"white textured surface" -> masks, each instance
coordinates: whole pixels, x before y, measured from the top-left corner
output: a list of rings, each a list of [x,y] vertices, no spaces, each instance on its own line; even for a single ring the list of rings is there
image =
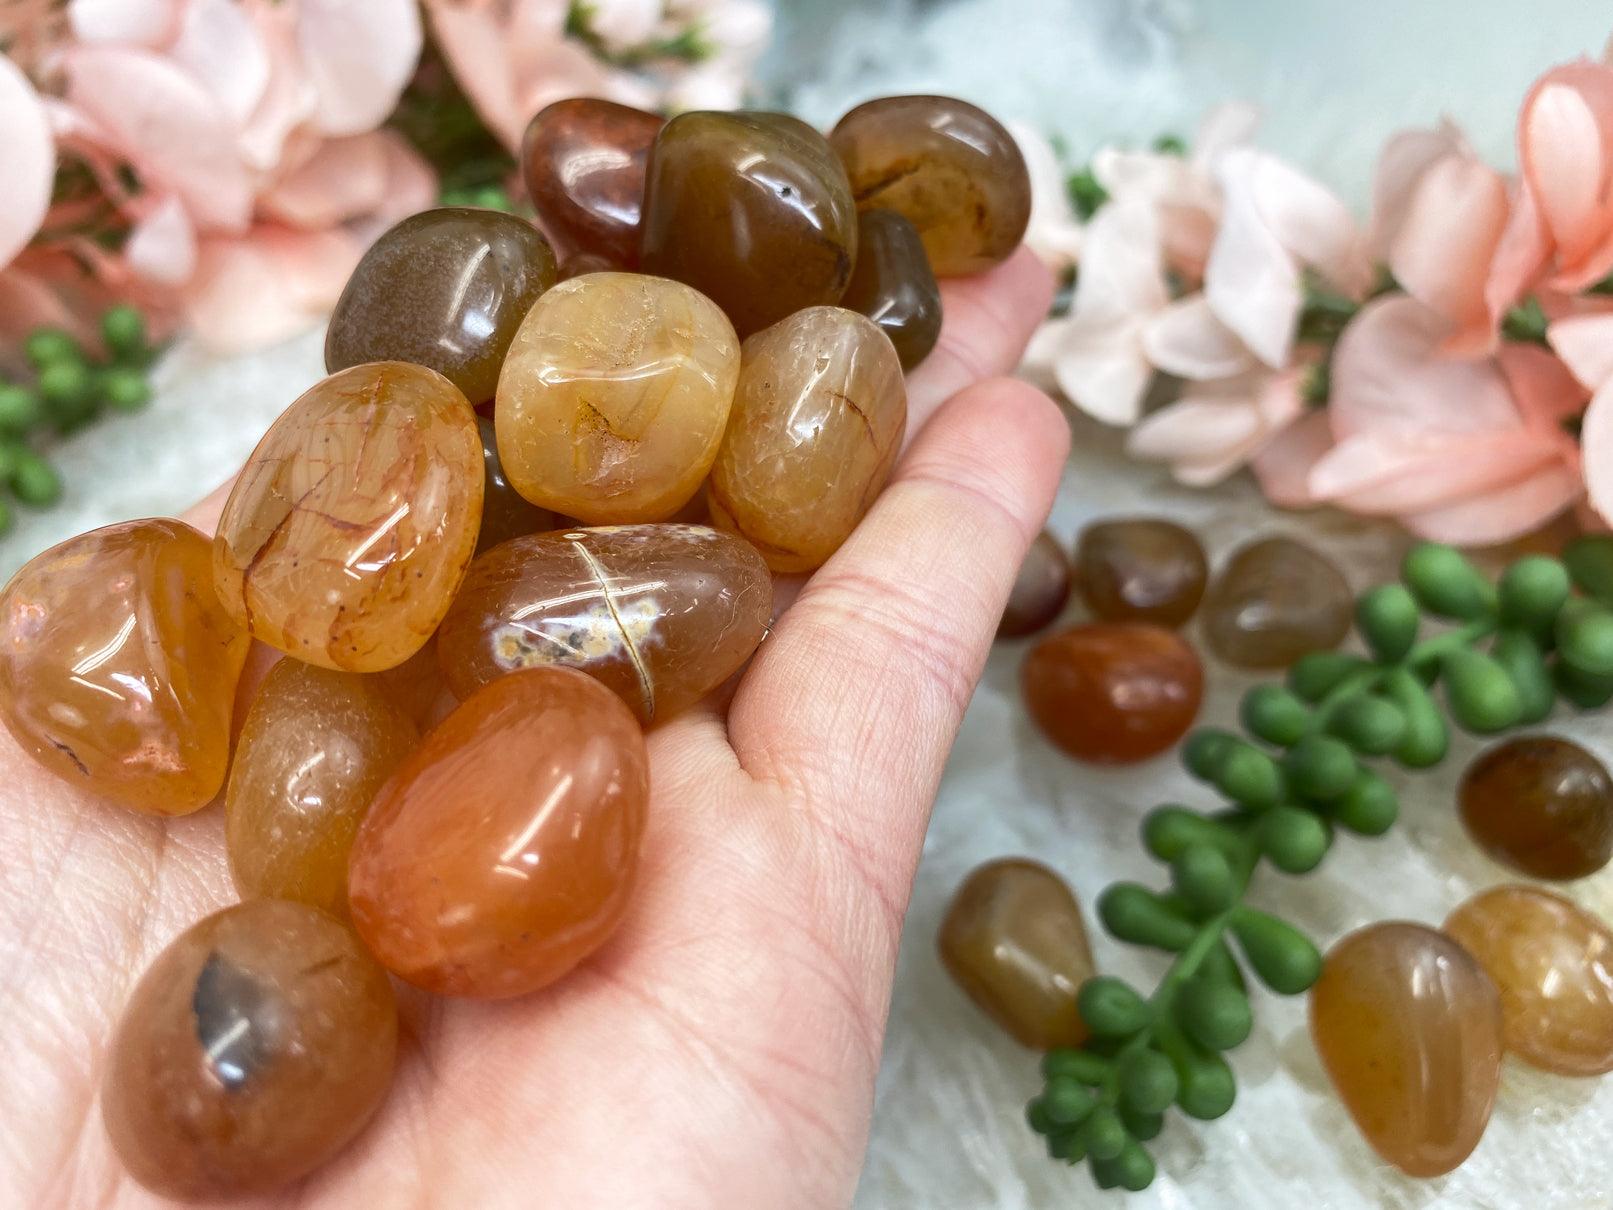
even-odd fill
[[[770,63],[771,80],[809,116],[824,123],[864,96],[917,88],[955,92],[1061,132],[1077,156],[1109,138],[1144,143],[1162,130],[1188,131],[1204,106],[1229,97],[1252,97],[1270,108],[1265,139],[1360,203],[1378,145],[1392,129],[1451,112],[1496,162],[1508,162],[1514,109],[1529,79],[1555,60],[1598,51],[1613,25],[1613,8],[1592,0],[1364,0],[1335,6],[1279,0],[959,0],[946,4],[795,0]],[[1014,692],[1019,643],[996,653],[969,715],[937,806],[903,950],[869,1162],[858,1200],[863,1210],[1009,1210],[1122,1204],[1122,1195],[1096,1193],[1084,1175],[1047,1162],[1022,1124],[1021,1105],[1036,1087],[1035,1059],[997,1035],[947,982],[934,957],[933,936],[947,898],[968,868],[994,854],[1030,853],[1064,871],[1085,901],[1114,878],[1157,880],[1134,837],[1139,814],[1166,799],[1209,802],[1168,759],[1122,773],[1085,770],[1051,752],[1029,729]],[[1125,1202],[1136,1207],[1343,1210],[1358,1207],[1566,1210],[1613,1205],[1613,1093],[1605,1082],[1569,1081],[1508,1064],[1494,1121],[1474,1158],[1451,1178],[1406,1182],[1376,1164],[1327,1090],[1304,1028],[1303,1001],[1259,996],[1256,1036],[1234,1055],[1242,1096],[1229,1118],[1203,1127],[1176,1118],[1154,1146],[1163,1175],[1152,1191]],[[158,401],[147,414],[97,425],[60,450],[70,495],[61,508],[27,517],[0,545],[0,575],[60,537],[113,520],[175,511],[212,488],[239,464],[273,416],[321,374],[321,334],[313,332],[276,350],[218,365],[180,348],[158,371]],[[1355,925],[1392,916],[1436,923],[1470,891],[1505,879],[1464,838],[1453,814],[1453,780],[1476,746],[1463,742],[1440,772],[1404,779],[1404,823],[1389,840],[1341,842],[1320,873],[1298,881],[1264,873],[1254,897],[1328,942]],[[1309,537],[1340,559],[1358,589],[1391,572],[1400,538],[1333,517],[1275,518],[1247,482],[1205,495],[1174,489],[1156,471],[1123,462],[1114,437],[1083,424],[1051,527],[1068,540],[1088,517],[1131,510],[1169,513],[1196,527],[1215,556],[1256,532],[1280,529]],[[1212,668],[1205,720],[1229,724],[1247,678]],[[1104,968],[1152,982],[1160,964],[1095,934],[1097,957]],[[1553,724],[1613,759],[1607,717]],[[1572,889],[1581,902],[1613,915],[1613,880],[1605,875]]]

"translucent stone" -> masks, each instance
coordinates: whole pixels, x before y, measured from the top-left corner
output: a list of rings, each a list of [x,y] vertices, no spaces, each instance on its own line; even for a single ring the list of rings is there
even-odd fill
[[[1456,1168],[1475,1148],[1491,1115],[1498,1087],[1502,1046],[1502,1011],[1496,987],[1470,953],[1444,934],[1416,923],[1388,922],[1367,927],[1343,937],[1326,955],[1322,975],[1310,992],[1310,1027],[1325,1070],[1362,1134],[1383,1159],[1413,1177],[1435,1177]]]
[[[497,448],[495,422],[486,416],[478,416],[477,420],[482,446],[485,474],[483,511],[476,550],[478,554],[513,537],[545,531],[554,527],[555,519],[552,513],[531,503],[516,490],[505,475]]]
[[[1031,192],[1026,165],[1008,130],[983,110],[955,98],[932,96],[894,96],[869,101],[849,111],[832,130],[829,140],[845,165],[858,208],[894,210],[908,219],[921,236],[935,274],[942,277],[976,273],[1001,262],[1019,245],[1029,221]]]
[[[548,292],[530,311],[512,345],[498,389],[496,419],[500,458],[511,483],[530,501],[590,524],[665,520],[695,495],[715,459],[732,404],[740,365],[739,341],[727,319],[711,300],[679,282],[639,274],[599,273],[568,280]]]
[[[765,635],[772,609],[771,578],[763,560],[747,542],[709,528],[675,523],[566,531],[515,539],[477,559],[438,634],[439,657],[453,691],[462,699],[493,679],[527,668],[558,666],[578,668],[606,684],[646,724],[668,718],[702,698],[742,667]]]
[[[1164,519],[1128,518],[1098,522],[1084,529],[1077,541],[1074,566],[1076,588],[1092,613],[1101,620],[1145,622],[1174,628],[1183,625],[1197,610],[1205,590],[1209,567],[1201,543],[1188,529]]]
[[[534,301],[556,280],[556,257],[542,235],[526,220],[495,210],[449,206],[417,213],[392,227],[371,246],[353,272],[332,314],[326,341],[326,369],[332,372],[371,362],[398,361],[422,365],[442,373],[474,404],[493,397],[502,360],[519,324]]]
[[[1196,717],[1203,697],[1203,667],[1193,648],[1172,630],[1136,623],[1093,623],[1070,628],[1043,639],[1028,653],[1021,670],[1022,691],[1031,716],[1050,741],[1074,757],[1094,763],[1132,763],[1156,756],[1177,744]]]
[[[1020,1043],[1038,1050],[1079,1046],[1089,1035],[1077,1007],[1077,991],[1095,972],[1080,907],[1066,884],[1048,867],[1025,859],[1007,858],[987,862],[973,871],[955,893],[939,932],[939,951],[946,969],[974,1003]]]
[[[499,678],[475,693],[433,730],[385,787],[362,824],[352,852],[348,893],[353,919],[366,944],[387,968],[412,984],[440,994],[492,998],[524,995],[560,978],[607,941],[623,917],[636,876],[648,791],[646,746],[637,722],[619,699],[596,680],[567,668],[542,668]]]
[[[1445,922],[1443,930],[1467,949],[1490,976],[1500,992],[1505,1049],[1533,1066],[1569,1076],[1594,1076],[1613,1071],[1613,930],[1563,896],[1530,886],[1505,886],[1481,893],[1460,906]]]
[[[36,556],[17,573],[0,595],[0,717],[22,748],[48,770],[79,788],[147,814],[180,815],[196,811],[219,793],[228,767],[234,697],[250,642],[244,628],[224,609],[213,588],[209,539],[176,520],[131,521],[76,536]]]
[[[392,668],[364,675],[365,679],[409,718],[422,734],[448,713],[458,703],[441,671],[437,651],[437,639],[433,638],[406,661]]]
[[[397,1027],[395,1002],[388,978],[348,929],[310,906],[275,900],[255,900],[225,909],[197,923],[164,949],[138,982],[116,1029],[107,1060],[101,1105],[108,1134],[130,1175],[153,1192],[186,1200],[240,1197],[282,1189],[334,1157],[357,1135],[381,1104],[392,1080]]]
[[[383,362],[340,371],[310,388],[272,426],[242,470],[220,517],[214,550],[216,584],[223,604],[263,642],[308,662],[362,673],[399,665],[426,643],[448,608],[474,552],[482,507],[485,473],[475,414],[460,391],[435,371],[400,362]]]
[[[1471,837],[1495,860],[1528,876],[1561,880],[1583,878],[1603,868],[1613,856],[1613,781],[1603,763],[1580,745],[1556,736],[1527,736],[1506,741],[1480,755],[1465,771],[1458,796],[1461,819]]]
[[[1285,668],[1304,654],[1336,647],[1346,635],[1353,620],[1354,600],[1348,584],[1335,565],[1307,545],[1283,536],[1255,541],[1235,552],[1206,595],[1203,612],[1204,638],[1217,656],[1232,666],[1251,669]]]
[[[1032,543],[1018,573],[997,631],[999,638],[1021,637],[1046,628],[1062,611],[1070,594],[1070,563],[1061,546],[1049,533],[1043,530]]]
[[[603,99],[578,97],[554,102],[538,112],[526,129],[521,156],[522,173],[539,222],[563,259],[581,253],[599,257],[602,267],[632,269],[639,259],[640,223],[649,149],[665,120],[658,115]]]
[[[714,524],[742,535],[755,546],[776,572],[802,572],[820,566],[851,533],[889,478],[905,433],[907,405],[901,368],[890,341],[870,319],[843,308],[813,306],[747,339],[732,415],[710,478],[707,496]]]
[[[368,678],[285,659],[268,672],[246,717],[230,775],[226,800],[226,845],[232,876],[243,898],[275,898],[295,900],[345,918],[348,857],[354,835],[376,792],[418,742],[419,733],[413,722]]]
[[[942,305],[939,290],[917,231],[907,219],[891,210],[864,210],[859,216],[857,261],[841,304],[874,320],[890,337],[905,370],[913,368],[926,358],[939,338],[942,321]]]
[[[849,281],[857,247],[857,216],[844,169],[823,136],[797,120],[775,114],[690,112],[671,119],[659,133],[650,153],[642,224],[641,263],[645,271],[688,283],[712,298],[727,314],[742,337],[774,324],[800,309],[839,302]]]

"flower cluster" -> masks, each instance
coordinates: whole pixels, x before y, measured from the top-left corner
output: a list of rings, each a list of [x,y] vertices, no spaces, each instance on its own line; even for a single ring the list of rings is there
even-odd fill
[[[241,349],[282,339],[327,313],[368,241],[400,217],[433,204],[439,195],[439,176],[393,117],[430,40],[492,136],[513,152],[526,120],[547,101],[568,95],[602,95],[654,108],[733,103],[768,33],[768,9],[754,0],[277,0],[13,0],[0,18],[0,140],[8,161],[0,180],[0,362],[21,348],[28,333],[46,325],[96,344],[95,320],[112,300],[135,303],[148,313],[158,336],[181,324],[213,348]]]
[[[1398,134],[1383,149],[1365,225],[1330,191],[1251,142],[1257,116],[1245,106],[1226,106],[1209,114],[1190,147],[1101,151],[1068,192],[1095,207],[1083,230],[1066,221],[1064,241],[1079,247],[1079,270],[1069,313],[1045,324],[1029,360],[1052,375],[1074,404],[1109,424],[1132,426],[1127,448],[1138,457],[1167,462],[1182,483],[1208,486],[1249,465],[1272,502],[1289,508],[1329,503],[1360,514],[1397,517],[1421,537],[1465,546],[1506,542],[1581,504],[1613,518],[1613,63],[1582,60],[1550,70],[1529,90],[1518,121],[1519,172],[1511,177],[1482,162],[1453,124]],[[1172,402],[1145,414],[1145,402],[1164,379],[1176,389]],[[1049,197],[1044,184],[1042,210],[1068,203]]]

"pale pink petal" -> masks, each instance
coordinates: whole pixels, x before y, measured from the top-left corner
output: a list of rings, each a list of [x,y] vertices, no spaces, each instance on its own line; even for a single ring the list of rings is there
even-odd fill
[[[1371,266],[1365,243],[1347,206],[1330,191],[1283,160],[1266,153],[1244,148],[1227,153],[1219,173],[1224,191],[1234,181],[1286,252],[1300,263],[1314,267],[1340,289],[1353,295],[1365,289],[1371,279]]]
[[[1485,296],[1491,262],[1510,215],[1506,185],[1500,174],[1470,155],[1446,155],[1427,167],[1406,199],[1399,228],[1394,233],[1388,249],[1388,266],[1406,292],[1447,318],[1465,338],[1465,346],[1487,344],[1491,329],[1489,308]]]
[[[1281,430],[1251,458],[1251,468],[1268,500],[1279,508],[1308,508],[1318,503],[1310,489],[1309,482],[1312,469],[1332,447],[1333,435],[1325,410],[1315,409]]]
[[[269,78],[269,56],[264,40],[245,9],[233,0],[189,0],[185,7],[178,34],[166,53],[204,85],[237,123],[245,121],[263,97]]]
[[[388,183],[385,141],[377,132],[345,138],[325,140],[307,161],[259,197],[258,210],[265,216],[305,230],[328,227],[374,210],[381,204]]]
[[[662,16],[662,0],[589,0],[586,8],[588,29],[602,40],[608,49],[618,52],[632,49],[649,41],[656,32]]]
[[[1513,188],[1511,213],[1492,260],[1485,293],[1491,324],[1498,323],[1507,311],[1518,302],[1539,277],[1547,262],[1550,252],[1550,238],[1527,181],[1523,181]]]
[[[147,51],[95,46],[70,47],[62,57],[67,79],[66,100],[108,134],[147,186],[178,194],[199,226],[230,230],[244,228],[252,208],[252,185],[234,146],[234,125],[210,93],[170,61]]]
[[[1048,139],[1028,123],[1009,121],[1006,125],[1018,146],[1027,167],[1031,190],[1031,214],[1023,242],[1056,272],[1066,269],[1076,264],[1081,248],[1081,227],[1071,204],[1066,186],[1066,172],[1060,163]]]
[[[1315,500],[1339,502],[1351,511],[1371,515],[1399,515],[1423,511],[1494,490],[1546,464],[1561,460],[1554,444],[1522,433],[1499,433],[1458,439],[1425,437],[1419,440],[1384,437],[1353,437],[1340,442],[1315,464],[1308,485]]]
[[[1497,355],[1497,361],[1523,421],[1541,431],[1568,440],[1561,425],[1582,413],[1593,387],[1576,377],[1571,367],[1563,359],[1536,345],[1508,342],[1503,344]]]
[[[1348,325],[1336,346],[1332,362],[1329,413],[1339,438],[1368,433],[1384,436],[1459,435],[1521,426],[1516,406],[1493,361],[1455,359],[1442,355],[1439,347],[1449,328],[1439,315],[1406,295],[1388,295],[1367,304]]]
[[[70,25],[75,37],[84,42],[103,42],[133,44],[156,48],[167,43],[177,30],[184,0],[71,0],[67,7]]]
[[[1605,519],[1613,520],[1613,381],[1603,384],[1595,393],[1585,413],[1580,440],[1583,462],[1583,472],[1591,506]]]
[[[1248,102],[1232,101],[1214,106],[1203,115],[1193,137],[1189,162],[1200,171],[1211,171],[1217,158],[1230,149],[1251,142],[1261,119],[1261,112],[1258,106]]]
[[[1071,324],[1059,330],[1059,344],[1050,359],[1057,383],[1066,396],[1086,413],[1107,424],[1124,426],[1135,423],[1140,413],[1142,399],[1154,373],[1135,336],[1123,328]]]
[[[1583,490],[1578,476],[1570,468],[1556,464],[1545,466],[1503,488],[1451,506],[1405,517],[1404,522],[1414,534],[1427,540],[1462,546],[1488,546],[1513,541],[1535,531],[1576,503]]]
[[[1081,262],[1072,308],[1074,314],[1095,324],[1125,322],[1162,308],[1170,300],[1160,261],[1158,220],[1154,207],[1146,203],[1112,202],[1100,209],[1086,228]]]
[[[1247,400],[1185,397],[1145,417],[1129,435],[1127,452],[1135,457],[1159,461],[1174,461],[1218,455],[1220,451],[1240,445],[1261,433],[1263,429],[1256,411]]]
[[[292,9],[287,5],[259,6],[252,11],[267,54],[268,75],[259,101],[240,129],[238,144],[242,157],[252,167],[265,172],[282,167],[286,145],[293,132],[313,114],[317,100],[316,91],[303,70]]]
[[[171,196],[164,199],[133,226],[124,247],[124,256],[131,270],[149,281],[170,286],[183,284],[194,273],[197,259],[196,234],[184,207],[178,198]]]
[[[304,65],[317,97],[313,118],[316,128],[328,135],[357,134],[378,126],[394,109],[420,58],[422,34],[417,0],[367,0],[362,4],[346,0],[299,0],[296,36]]]
[[[0,150],[5,165],[0,171],[0,268],[9,263],[37,232],[50,204],[56,163],[56,152],[49,116],[32,84],[9,59],[0,55]]]
[[[1465,151],[1465,143],[1458,129],[1448,121],[1442,121],[1438,128],[1401,131],[1391,137],[1380,154],[1373,182],[1372,226],[1369,244],[1376,256],[1386,258],[1393,233],[1399,230],[1405,219],[1414,192],[1424,173],[1444,156]]]
[[[1204,295],[1218,316],[1266,364],[1275,368],[1286,365],[1303,296],[1298,265],[1272,229],[1263,212],[1257,175],[1257,153],[1240,147],[1223,156],[1220,175],[1225,197],[1222,223],[1206,266]]]
[[[1610,170],[1607,126],[1613,123],[1613,69],[1583,61],[1558,67],[1542,78],[1525,102],[1519,129],[1520,159],[1542,216],[1556,246],[1559,271],[1579,266],[1604,238],[1608,217],[1607,182]]]
[[[312,326],[335,302],[360,253],[356,242],[340,231],[299,232],[277,227],[258,227],[241,237],[211,238],[201,243],[198,270],[182,298],[190,329],[204,345],[219,353],[236,352],[276,343]]]
[[[1550,324],[1546,332],[1549,343],[1580,383],[1594,391],[1613,378],[1613,315],[1591,314],[1560,319]]]
[[[435,39],[461,88],[487,126],[507,147],[518,146],[528,118],[518,104],[514,71],[506,45],[504,29],[490,6],[457,4],[442,0],[425,0]]]
[[[1144,351],[1155,367],[1167,373],[1194,380],[1219,379],[1241,374],[1253,368],[1256,361],[1241,340],[1216,317],[1203,295],[1193,295],[1170,304],[1146,322],[1142,337]]]

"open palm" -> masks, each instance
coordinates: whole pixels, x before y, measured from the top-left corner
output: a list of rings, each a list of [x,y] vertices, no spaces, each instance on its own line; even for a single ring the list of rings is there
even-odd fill
[[[911,444],[892,483],[847,545],[803,586],[727,702],[711,702],[651,732],[652,795],[640,885],[624,927],[604,950],[551,990],[495,1003],[440,1000],[404,988],[398,1079],[377,1119],[339,1160],[265,1205],[383,1209],[394,1207],[823,1208],[848,1202],[862,1157],[900,927],[937,780],[1021,557],[1048,512],[1069,435],[1056,408],[1032,388],[1004,379],[1048,302],[1047,274],[1024,252],[991,273],[949,287],[942,344],[910,381]],[[225,864],[220,810],[164,822],[115,809],[40,773],[0,734],[0,1207],[37,1208],[159,1205],[124,1175],[102,1129],[97,1096],[111,1028],[139,972],[181,930],[235,897]],[[191,518],[210,526],[218,501]]]

